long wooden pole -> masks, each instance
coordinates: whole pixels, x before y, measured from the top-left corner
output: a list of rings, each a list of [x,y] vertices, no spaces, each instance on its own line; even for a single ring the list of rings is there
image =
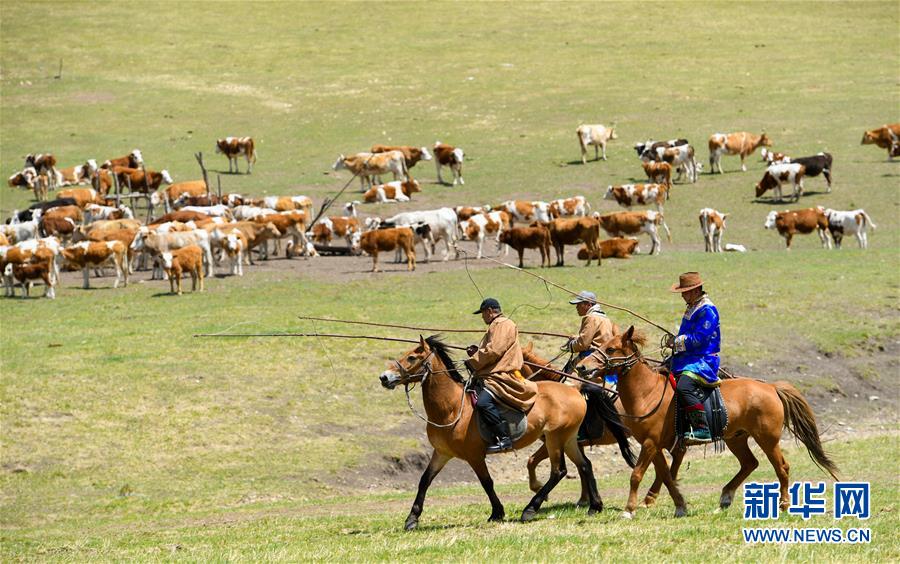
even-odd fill
[[[510,264],[497,260],[488,256],[483,256],[488,260],[517,271],[521,272],[538,279],[543,282],[574,296],[578,296],[578,293],[546,279],[541,276]],[[619,306],[598,300],[589,300],[595,303],[614,309],[626,312],[635,317],[642,320],[651,325],[661,330],[667,334],[672,335],[670,331],[664,327],[629,309]]]
[[[431,332],[448,333],[482,333],[485,331],[478,329],[455,329],[437,328],[421,327],[393,324],[359,321],[345,320],[311,316],[298,316],[300,319],[358,325],[381,327]],[[557,333],[526,331],[519,330],[520,334],[540,336],[556,337],[568,339],[571,336]]]

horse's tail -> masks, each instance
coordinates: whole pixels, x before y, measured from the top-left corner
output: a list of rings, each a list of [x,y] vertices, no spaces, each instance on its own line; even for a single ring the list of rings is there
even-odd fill
[[[628,440],[629,432],[622,422],[618,412],[615,407],[613,397],[603,390],[592,386],[585,386],[582,390],[587,396],[587,407],[596,415],[617,441],[622,455],[629,467],[633,468],[636,463],[636,457]]]
[[[812,460],[822,469],[828,472],[835,480],[839,479],[837,475],[838,469],[836,465],[823,450],[813,411],[800,392],[791,384],[783,381],[774,383],[777,394],[784,407],[784,426],[805,445]]]

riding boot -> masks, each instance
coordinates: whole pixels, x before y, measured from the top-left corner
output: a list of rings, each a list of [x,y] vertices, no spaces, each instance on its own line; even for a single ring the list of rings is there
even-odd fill
[[[496,442],[492,445],[488,445],[486,449],[486,454],[496,454],[513,450],[513,442],[507,431],[507,425],[505,422],[498,425],[493,426],[491,430],[495,437]]]
[[[707,422],[705,411],[701,409],[699,410],[692,410],[687,412],[691,428],[688,432],[684,434],[684,438],[690,441],[704,443],[711,442],[711,436]]]

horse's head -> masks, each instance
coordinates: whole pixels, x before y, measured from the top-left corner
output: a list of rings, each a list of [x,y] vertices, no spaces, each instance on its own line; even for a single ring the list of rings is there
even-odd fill
[[[625,332],[614,336],[603,344],[601,348],[582,360],[577,366],[577,370],[588,378],[592,378],[614,373],[622,374],[630,369],[641,357],[640,348],[646,344],[646,336],[631,326]]]
[[[418,345],[390,363],[388,369],[381,373],[380,378],[382,386],[388,389],[392,389],[398,385],[404,385],[421,381],[425,375],[428,368],[427,364],[433,353],[432,348],[420,334],[420,341]]]

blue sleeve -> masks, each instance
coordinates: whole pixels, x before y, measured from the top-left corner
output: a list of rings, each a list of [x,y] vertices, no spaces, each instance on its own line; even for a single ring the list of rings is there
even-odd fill
[[[692,330],[688,333],[683,334],[676,339],[676,351],[680,352],[697,353],[704,353],[715,339],[718,331],[719,321],[718,313],[714,307],[704,307],[697,314],[697,319],[692,321]]]

